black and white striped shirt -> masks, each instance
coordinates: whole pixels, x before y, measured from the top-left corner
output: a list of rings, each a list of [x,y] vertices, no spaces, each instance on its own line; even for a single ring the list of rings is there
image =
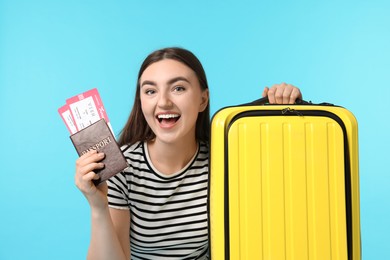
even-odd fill
[[[130,237],[131,259],[206,259],[208,248],[207,205],[208,163],[209,154],[207,145],[201,143],[196,154],[189,164],[180,171],[172,175],[163,175],[154,168],[148,155],[146,143],[137,143],[130,146],[123,146],[122,151],[129,164],[129,168],[113,177],[108,182],[109,189],[108,194],[109,206],[113,208],[130,210]]]

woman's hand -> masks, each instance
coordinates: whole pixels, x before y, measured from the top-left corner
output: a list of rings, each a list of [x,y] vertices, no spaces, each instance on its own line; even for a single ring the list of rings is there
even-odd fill
[[[302,99],[302,95],[299,89],[291,84],[282,83],[280,84],[276,84],[271,87],[272,88],[265,87],[262,95],[263,97],[268,96],[269,103],[272,104],[294,104],[297,98]]]
[[[92,209],[106,209],[108,205],[107,196],[107,185],[104,181],[97,186],[92,182],[100,177],[93,171],[104,168],[104,164],[99,161],[104,159],[104,153],[99,153],[95,150],[91,150],[83,155],[79,157],[76,161],[76,166],[75,183],[78,188],[84,195],[87,199]]]

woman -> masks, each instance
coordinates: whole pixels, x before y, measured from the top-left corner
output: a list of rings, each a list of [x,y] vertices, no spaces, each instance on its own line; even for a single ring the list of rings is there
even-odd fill
[[[119,144],[130,166],[129,168],[96,187],[91,181],[96,177],[93,171],[105,166],[99,162],[105,155],[92,151],[77,159],[75,181],[77,186],[83,193],[87,199],[91,208],[91,218],[92,231],[88,259],[154,259],[206,259],[208,250],[207,217],[208,147],[210,125],[209,106],[209,93],[206,76],[201,64],[194,54],[187,50],[179,48],[165,48],[151,53],[144,61],[139,71],[135,99],[132,111],[119,139]],[[296,98],[302,98],[298,88],[285,83],[264,89],[263,96],[268,95],[270,103],[294,103]]]

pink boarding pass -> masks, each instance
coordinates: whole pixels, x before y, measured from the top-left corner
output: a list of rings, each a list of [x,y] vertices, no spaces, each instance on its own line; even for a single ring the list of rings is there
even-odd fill
[[[66,103],[68,107],[77,130],[79,131],[103,118],[104,118],[108,125],[110,126],[109,120],[97,89],[95,88],[83,93],[72,97],[66,100]]]
[[[71,113],[67,104],[58,109],[58,111],[65,124],[67,128],[71,135],[77,132],[77,129],[73,119]]]
[[[67,128],[71,135],[76,133],[81,130],[103,118],[107,123],[112,133],[113,131],[104,106],[97,89],[94,88],[78,95],[72,97],[66,100],[66,104],[58,109],[58,111]]]

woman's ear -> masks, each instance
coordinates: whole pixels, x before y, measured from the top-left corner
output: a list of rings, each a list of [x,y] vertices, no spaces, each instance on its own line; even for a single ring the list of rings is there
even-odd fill
[[[206,89],[202,91],[202,103],[201,101],[199,112],[203,112],[206,108],[209,102],[209,91],[210,90]]]

